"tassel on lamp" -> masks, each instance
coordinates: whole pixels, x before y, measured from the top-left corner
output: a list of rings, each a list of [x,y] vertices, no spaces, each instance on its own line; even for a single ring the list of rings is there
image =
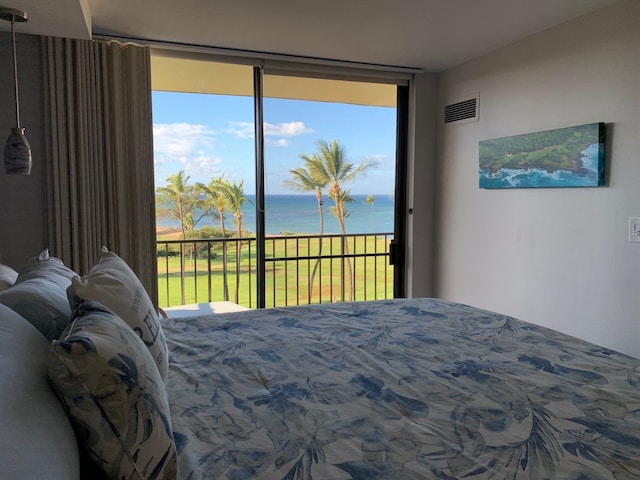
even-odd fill
[[[28,18],[26,12],[10,8],[0,7],[0,18],[11,22],[12,45],[13,51],[13,64],[16,110],[16,127],[11,129],[11,133],[6,142],[4,150],[4,160],[5,170],[7,174],[14,174],[29,175],[31,171],[32,161],[31,147],[25,135],[25,128],[21,126],[20,121],[19,96],[18,86],[17,65],[15,31],[15,22],[26,22]]]

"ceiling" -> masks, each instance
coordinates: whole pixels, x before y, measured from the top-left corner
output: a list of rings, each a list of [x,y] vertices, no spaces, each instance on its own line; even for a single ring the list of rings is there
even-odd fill
[[[25,10],[29,16],[27,24],[16,24],[16,32],[80,38],[89,38],[93,34],[258,52],[264,52],[390,66],[410,67],[434,72],[441,71],[546,29],[621,0],[268,0],[0,0],[3,6]],[[0,30],[9,30],[9,22],[1,22]]]

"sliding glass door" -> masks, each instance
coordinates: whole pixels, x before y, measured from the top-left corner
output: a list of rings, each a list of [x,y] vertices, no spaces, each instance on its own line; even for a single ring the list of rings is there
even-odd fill
[[[401,295],[397,287],[402,265],[390,265],[390,244],[399,244],[397,198],[404,198],[404,179],[397,176],[405,162],[399,118],[404,110],[398,103],[398,92],[405,88],[390,84],[340,80],[303,75],[262,73],[264,68],[199,59],[153,56],[152,63],[159,286],[160,306],[228,300],[251,308],[383,298]]]
[[[159,282],[159,306],[168,306],[215,301],[228,301],[247,306],[255,306],[257,297],[256,267],[255,164],[253,67],[205,60],[153,56],[152,60],[153,114]]]
[[[316,303],[387,298],[393,296],[393,268],[389,263],[389,245],[394,236],[397,98],[395,85],[267,73],[263,76],[264,162],[265,205],[264,209],[266,270],[265,281],[266,305]]]

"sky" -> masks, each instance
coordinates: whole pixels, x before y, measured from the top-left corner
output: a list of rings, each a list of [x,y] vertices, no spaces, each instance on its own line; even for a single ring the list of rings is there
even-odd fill
[[[345,186],[353,194],[391,194],[394,190],[395,156],[396,108],[363,106],[336,103],[264,98],[265,167],[266,195],[298,193],[283,185],[291,177],[289,170],[304,164],[299,154],[311,155],[317,152],[317,142],[338,140],[345,149],[348,161],[357,165],[365,160],[376,163],[359,180]],[[167,177],[182,170],[189,176],[189,183],[209,183],[210,178],[224,175],[229,180],[244,181],[245,194],[255,193],[254,103],[251,97],[154,91],[152,95],[154,144],[155,178],[156,187],[165,186]]]

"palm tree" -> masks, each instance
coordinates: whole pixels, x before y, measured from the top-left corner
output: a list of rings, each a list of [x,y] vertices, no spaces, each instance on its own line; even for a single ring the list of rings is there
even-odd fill
[[[319,162],[310,163],[311,174],[328,186],[328,195],[333,201],[335,206],[332,211],[338,221],[343,240],[343,253],[348,256],[348,248],[345,224],[346,212],[345,203],[351,199],[342,186],[353,181],[373,164],[366,159],[358,165],[356,165],[347,161],[345,148],[337,140],[333,140],[329,143],[322,140],[317,143]],[[347,258],[346,264],[349,281],[349,300],[353,300],[353,280],[350,260]]]
[[[188,183],[190,177],[185,175],[184,171],[182,169],[177,173],[169,176],[166,180],[167,184],[163,187],[159,187],[155,190],[159,196],[158,203],[163,204],[169,208],[172,217],[179,221],[183,241],[186,237],[186,232],[189,228],[188,212],[189,212],[193,203],[192,196],[192,190]]]
[[[372,208],[372,225],[373,231],[375,234],[375,213],[374,209],[375,199],[374,195],[368,195],[363,202],[365,204],[370,204]]]
[[[197,183],[197,188],[200,193],[204,194],[205,198],[203,204],[204,207],[213,218],[215,211],[221,226],[222,237],[226,239],[226,233],[224,212],[229,206],[227,199],[222,190],[221,184],[224,180],[223,176],[211,179],[208,185],[201,183]]]
[[[218,183],[221,193],[225,198],[230,208],[234,211],[234,215],[236,220],[236,233],[239,239],[242,235],[242,206],[247,202],[251,203],[244,193],[244,179],[237,183],[234,179],[232,183],[225,179],[221,178]],[[238,240],[236,251],[236,275],[235,298],[235,302],[238,303],[239,295],[240,268],[241,250],[241,242]]]
[[[308,301],[311,303],[314,282],[320,262],[322,253],[322,238],[324,227],[323,202],[322,198],[324,189],[326,185],[324,180],[316,177],[312,174],[314,162],[318,164],[322,161],[315,155],[309,156],[302,154],[299,157],[305,161],[306,167],[298,167],[289,171],[293,177],[292,180],[285,181],[284,184],[290,188],[300,191],[313,191],[316,197],[318,209],[320,226],[319,225],[318,254],[312,272],[308,289]]]
[[[345,219],[349,217],[351,213],[346,209],[346,204],[354,202],[354,199],[350,195],[350,190],[346,189],[341,189],[340,192],[338,202],[335,202],[334,206],[330,207],[330,213],[337,217],[340,216],[343,218],[343,225],[346,225]]]
[[[216,178],[211,178],[209,184],[198,183],[197,188],[204,196],[204,208],[208,211],[211,216],[217,215],[220,222],[222,238],[226,240],[226,233],[224,211],[229,207],[229,203],[225,194],[222,186],[224,182],[224,175]],[[224,299],[229,300],[229,294],[227,272],[227,244],[225,240],[223,243],[223,253],[222,257],[223,269],[223,281]]]
[[[197,218],[195,213],[202,204],[199,197],[199,193],[195,187],[188,184],[190,177],[182,170],[166,178],[166,186],[157,188],[155,192],[159,195],[158,203],[163,204],[170,210],[171,216],[180,222],[181,235],[183,240],[186,240],[188,232],[193,232],[195,225],[203,218],[204,214],[202,211]],[[181,271],[184,271],[185,263],[185,253],[183,250],[180,256],[181,266]],[[194,249],[190,247],[189,255],[190,261],[193,261]]]

